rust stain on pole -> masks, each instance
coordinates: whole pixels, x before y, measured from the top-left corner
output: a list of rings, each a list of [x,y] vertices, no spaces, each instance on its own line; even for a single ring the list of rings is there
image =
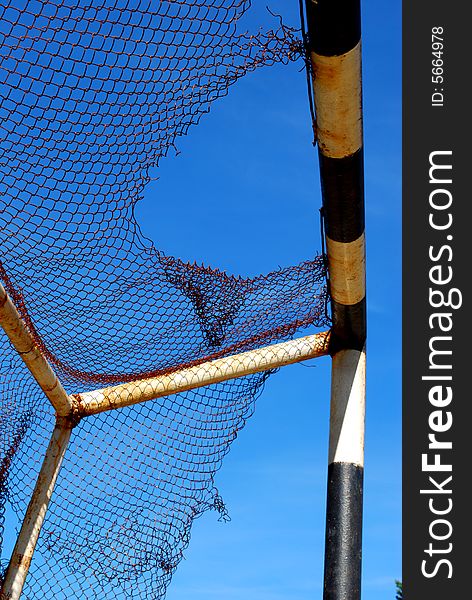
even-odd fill
[[[325,156],[336,158],[342,158],[357,151],[362,144],[362,104],[361,81],[361,51],[360,42],[354,49],[341,56],[323,56],[313,52],[311,56],[313,65],[314,81],[314,96],[316,108],[318,131],[318,142],[321,150]]]
[[[0,324],[15,349],[41,388],[52,404],[59,416],[69,416],[73,410],[73,403],[54,372],[52,368],[35,343],[33,338],[3,286],[0,283]]]
[[[24,518],[22,525],[5,577],[0,596],[0,600],[16,600],[20,598],[35,548],[62,462],[71,434],[73,423],[71,419],[58,417],[33,493]]]

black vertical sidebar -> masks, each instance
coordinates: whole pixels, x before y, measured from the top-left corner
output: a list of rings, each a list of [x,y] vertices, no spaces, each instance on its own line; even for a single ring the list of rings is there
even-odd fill
[[[405,600],[439,600],[472,597],[472,585],[470,564],[472,496],[472,376],[470,279],[472,272],[472,167],[471,120],[472,100],[470,43],[472,32],[468,3],[423,0],[403,3],[403,587]]]

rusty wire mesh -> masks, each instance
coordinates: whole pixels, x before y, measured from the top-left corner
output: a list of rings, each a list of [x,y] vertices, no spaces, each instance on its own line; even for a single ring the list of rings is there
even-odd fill
[[[168,372],[291,337],[301,327],[326,325],[324,269],[321,257],[250,280],[166,256],[141,235],[133,210],[150,178],[149,171],[227,90],[238,79],[254,69],[300,58],[298,33],[275,20],[273,29],[248,32],[241,25],[250,7],[250,0],[96,0],[89,2],[62,0],[0,0],[1,155],[1,279],[42,351],[56,370],[69,394]],[[214,484],[214,475],[233,440],[252,411],[268,373],[251,376],[85,418],[76,427],[38,545],[24,593],[24,598],[161,598],[188,542],[192,520],[211,508],[225,517],[224,505]],[[54,422],[54,411],[2,335],[0,422],[0,543],[7,523],[22,520]]]

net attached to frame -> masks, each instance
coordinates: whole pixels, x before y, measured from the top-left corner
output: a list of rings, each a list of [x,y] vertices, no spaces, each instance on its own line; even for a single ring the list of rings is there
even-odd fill
[[[165,255],[141,233],[133,211],[151,177],[149,173],[188,131],[239,78],[260,67],[289,62],[301,57],[298,32],[276,21],[276,28],[251,32],[242,26],[251,6],[249,0],[97,0],[83,1],[0,0],[0,131],[1,255],[0,278],[37,344],[70,394],[166,373],[290,338],[301,328],[327,325],[325,271],[322,257],[254,278],[244,278]],[[209,509],[227,515],[213,478],[236,435],[250,416],[268,373],[262,373],[88,417],[76,426],[38,544],[23,595],[27,599],[89,599],[162,598],[187,545],[193,520]],[[54,411],[3,334],[0,363],[0,540],[14,537],[14,526],[24,515],[54,423]]]

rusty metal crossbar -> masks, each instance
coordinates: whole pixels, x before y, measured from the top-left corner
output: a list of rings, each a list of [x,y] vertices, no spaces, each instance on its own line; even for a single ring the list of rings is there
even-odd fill
[[[0,283],[0,324],[15,349],[55,409],[59,416],[68,416],[73,409],[73,401],[64,389],[50,365],[37,346],[31,333],[22,319],[18,311],[4,287]]]
[[[0,283],[0,324],[23,361],[55,409],[58,416],[79,418],[122,407],[132,405],[170,395],[280,367],[328,354],[330,331],[323,332],[210,361],[191,367],[174,371],[167,374],[83,393],[68,395],[51,366],[35,343],[34,339],[2,285]]]
[[[77,408],[77,414],[85,416],[138,403],[224,381],[284,366],[328,354],[330,332],[325,332],[308,336],[215,360],[206,362],[196,366],[176,371],[169,374],[79,394],[74,397]]]

